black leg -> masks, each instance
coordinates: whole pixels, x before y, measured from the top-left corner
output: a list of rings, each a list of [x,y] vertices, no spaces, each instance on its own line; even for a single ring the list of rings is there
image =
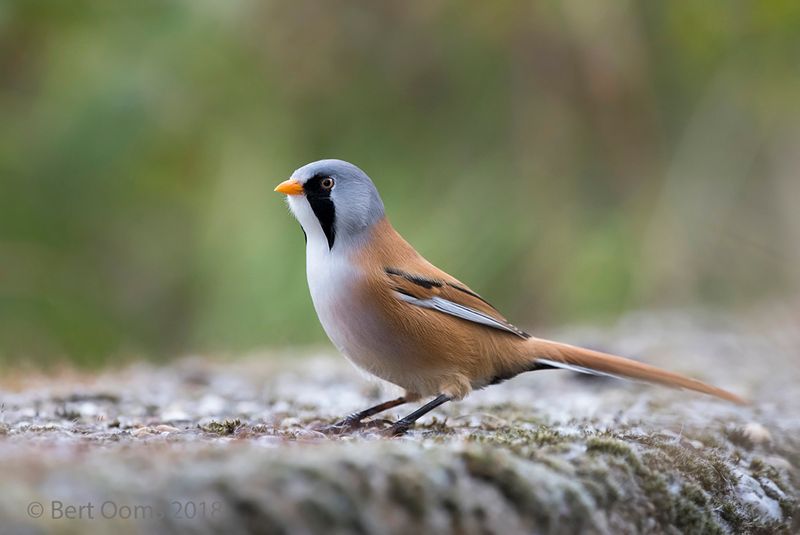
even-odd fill
[[[326,429],[332,431],[343,432],[355,429],[361,424],[362,420],[398,406],[402,405],[408,402],[407,398],[404,396],[399,398],[382,403],[359,412],[354,413],[348,416],[341,421],[334,424]]]
[[[399,420],[386,431],[386,434],[390,436],[398,436],[402,435],[414,424],[416,420],[423,416],[432,410],[451,400],[451,397],[443,394],[441,394],[433,400],[407,416]]]
[[[344,420],[353,423],[357,423],[362,420],[398,406],[402,405],[408,402],[405,396],[382,403],[359,412],[351,414]]]

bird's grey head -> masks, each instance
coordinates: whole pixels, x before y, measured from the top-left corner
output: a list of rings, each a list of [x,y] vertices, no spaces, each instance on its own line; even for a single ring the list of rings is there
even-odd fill
[[[369,228],[384,217],[384,205],[371,179],[360,169],[354,165],[341,160],[327,159],[308,164],[296,170],[289,179],[277,187],[276,191],[287,194],[290,209],[300,223],[310,243],[315,240],[326,242],[330,250],[335,244],[348,242],[358,238]]]

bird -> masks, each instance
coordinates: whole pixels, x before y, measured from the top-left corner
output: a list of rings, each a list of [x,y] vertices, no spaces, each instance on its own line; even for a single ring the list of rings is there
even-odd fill
[[[321,325],[334,346],[359,369],[404,389],[404,395],[352,414],[330,427],[341,432],[359,429],[367,419],[401,405],[431,398],[428,402],[382,431],[391,437],[405,434],[421,416],[448,402],[461,400],[474,391],[504,382],[524,372],[551,369],[564,369],[582,373],[625,378],[696,391],[741,404],[747,403],[740,396],[702,382],[631,359],[532,336],[509,322],[498,310],[467,285],[424,259],[394,228],[387,218],[381,196],[370,177],[356,165],[337,159],[323,159],[300,167],[274,189],[287,197],[289,209],[301,225],[306,241],[306,275],[312,301]]]

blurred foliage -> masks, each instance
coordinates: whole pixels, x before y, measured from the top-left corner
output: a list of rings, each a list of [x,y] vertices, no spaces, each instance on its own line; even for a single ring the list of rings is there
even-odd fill
[[[470,2],[447,0],[397,2],[210,0],[1,0],[0,5],[0,355],[9,360],[67,357],[87,364],[122,355],[164,356],[192,351],[229,351],[323,340],[305,287],[303,237],[273,187],[302,163],[334,156],[359,164],[377,182],[395,226],[432,261],[471,284],[522,326],[610,318],[628,308],[701,304],[734,307],[797,295],[800,252],[800,71],[800,3],[793,1],[524,1]]]

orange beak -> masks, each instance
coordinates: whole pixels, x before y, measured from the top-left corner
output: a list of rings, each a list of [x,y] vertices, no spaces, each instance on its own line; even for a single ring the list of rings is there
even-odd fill
[[[304,193],[303,185],[295,180],[286,180],[277,186],[274,191],[288,195],[300,195]]]

